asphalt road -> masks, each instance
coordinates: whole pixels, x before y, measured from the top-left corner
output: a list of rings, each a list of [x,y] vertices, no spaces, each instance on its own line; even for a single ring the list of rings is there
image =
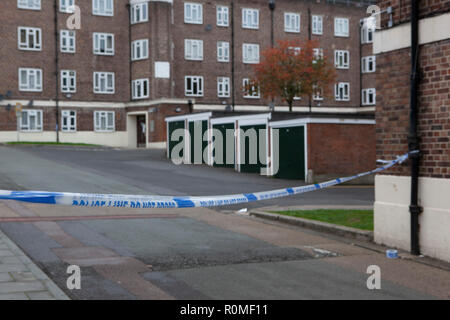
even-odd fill
[[[1,148],[2,166],[0,170],[0,188],[32,189],[50,191],[108,193],[156,194],[161,195],[190,195],[194,196],[248,193],[302,185],[304,181],[269,178],[255,174],[239,173],[227,168],[214,168],[204,165],[176,165],[165,158],[164,151],[158,150],[124,150],[52,147],[16,147],[14,148]],[[290,197],[246,204],[245,207],[251,208],[278,205],[288,206],[305,205],[372,205],[374,200],[374,189],[370,187],[353,187],[347,186],[332,188]],[[243,207],[239,205],[231,208]]]
[[[145,210],[61,207],[5,201],[0,203],[0,228],[73,299],[363,299],[450,298],[450,279],[449,272],[412,261],[387,259],[368,243],[357,243],[304,229],[285,226],[230,212],[230,208],[206,209],[159,209]],[[279,180],[204,166],[176,166],[166,160],[161,151],[44,147],[0,147],[0,189],[110,193],[178,195],[209,195],[259,191],[298,185],[302,182]],[[373,188],[346,187],[329,189],[283,199],[253,204],[259,206],[283,205],[370,205],[373,201]],[[81,267],[82,290],[66,289],[67,265],[75,264]],[[368,290],[366,269],[370,265],[379,265],[382,271],[382,290]]]

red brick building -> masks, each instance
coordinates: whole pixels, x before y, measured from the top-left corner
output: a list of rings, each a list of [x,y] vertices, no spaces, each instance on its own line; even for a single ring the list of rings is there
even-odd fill
[[[408,151],[408,147],[421,150],[418,160],[418,209],[415,214],[409,207],[414,205],[414,194],[411,194],[412,161],[396,166],[376,177],[375,229],[375,241],[408,250],[414,248],[420,253],[450,261],[450,204],[448,196],[450,192],[450,28],[450,0],[417,1],[418,39],[416,63],[412,63],[413,51],[411,47],[415,22],[411,1],[390,0],[377,2],[381,10],[381,29],[375,32],[374,49],[377,64],[376,81],[377,98],[376,119],[377,158],[391,159]],[[416,130],[411,125],[411,104],[417,101],[417,126],[418,139],[414,138]],[[418,232],[410,228],[416,223],[410,218],[418,214]],[[416,93],[411,89],[412,83],[411,79],[417,79],[418,84]],[[416,78],[412,78],[414,67],[418,70]]]
[[[319,40],[318,52],[322,52],[337,69],[337,82],[333,97],[317,97],[311,101],[302,99],[295,102],[294,112],[373,113],[375,108],[375,61],[363,59],[372,56],[372,33],[363,33],[360,22],[366,15],[367,6],[373,1],[323,0],[279,0],[271,7],[268,0],[179,1],[165,0],[142,1],[126,0],[26,0],[0,1],[0,28],[2,40],[0,67],[0,141],[46,141],[79,142],[128,147],[144,146],[155,147],[164,145],[166,130],[163,119],[167,116],[205,110],[221,110],[261,112],[270,110],[271,102],[256,96],[248,96],[242,90],[245,81],[252,76],[252,66],[259,61],[260,52],[279,39]],[[275,101],[274,111],[287,111],[287,105],[281,101]],[[14,109],[17,103],[24,106],[18,122]],[[69,5],[78,6],[74,13],[69,10]]]

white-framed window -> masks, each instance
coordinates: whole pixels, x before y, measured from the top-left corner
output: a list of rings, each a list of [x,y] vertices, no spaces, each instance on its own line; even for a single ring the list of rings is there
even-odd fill
[[[202,76],[185,76],[185,95],[188,96],[196,96],[200,97],[203,96],[203,87],[204,81]]]
[[[62,110],[61,113],[61,130],[64,132],[76,132],[77,130],[77,115],[76,111],[72,110]]]
[[[188,60],[195,60],[199,61],[203,60],[203,40],[185,39],[185,59]]]
[[[17,3],[18,8],[22,9],[37,10],[41,10],[41,0],[18,0]]]
[[[148,21],[148,2],[141,2],[143,3],[132,4],[130,9],[131,17],[131,23],[134,24]]]
[[[246,63],[252,64],[256,64],[260,62],[259,49],[259,44],[245,44],[244,42],[243,47],[243,62]]]
[[[40,69],[28,68],[19,68],[19,91],[41,92],[42,90],[42,70]]]
[[[76,34],[75,30],[61,30],[60,33],[60,51],[66,53],[75,53],[76,51]]]
[[[243,80],[243,84],[244,98],[247,98],[256,99],[260,98],[260,92],[259,87],[257,87],[254,85],[251,86],[251,88],[248,88],[248,87],[250,83],[250,79],[248,78],[244,78]]]
[[[185,23],[194,24],[203,24],[203,8],[202,4],[196,3],[190,3],[186,2],[184,5],[184,21]]]
[[[104,33],[94,33],[93,36],[93,42],[94,54],[101,55],[114,55],[114,34]]]
[[[312,97],[314,101],[322,101],[324,99],[323,96],[323,88],[319,87],[315,85],[313,85],[313,95]]]
[[[286,13],[284,14],[285,24],[285,32],[296,33],[300,33],[300,14],[296,13]]]
[[[73,12],[70,8],[75,5],[75,0],[60,0],[59,4],[59,8],[60,12],[67,13],[73,13]]]
[[[93,83],[94,81],[94,93],[101,94],[114,94],[115,92],[115,76],[114,72],[94,72],[93,78],[94,77]]]
[[[114,1],[112,0],[92,0],[93,8],[93,15],[109,16],[113,16],[114,14]]]
[[[348,69],[349,67],[350,62],[349,51],[345,50],[335,50],[335,67],[339,69]]]
[[[21,50],[37,51],[41,51],[42,49],[42,32],[40,28],[22,27],[18,27],[18,48]]]
[[[373,35],[375,31],[376,27],[376,18],[372,17],[362,19],[363,23],[361,27],[361,43],[363,44],[368,43],[372,43],[373,41]]]
[[[149,55],[149,43],[148,39],[139,39],[141,40],[136,40],[132,42],[132,58],[131,56],[132,61],[148,59]]]
[[[217,83],[218,97],[221,98],[226,98],[230,97],[230,78],[228,77],[218,77],[217,79]]]
[[[43,127],[43,122],[42,120],[43,114],[42,110],[22,110],[22,113],[20,127],[21,131],[36,132],[42,131]]]
[[[349,37],[349,19],[347,18],[335,18],[334,21],[334,35],[340,37]]]
[[[76,71],[72,70],[61,70],[61,92],[66,93],[75,93],[76,91]]]
[[[149,97],[149,80],[148,78],[146,79],[141,79],[133,80],[132,83],[132,98],[135,99],[144,99]]]
[[[376,70],[376,56],[367,56],[362,58],[361,66],[362,68],[362,73],[368,73],[375,72]]]
[[[323,59],[323,48],[313,48],[313,52],[314,60],[313,62],[316,62],[316,60]]]
[[[260,10],[256,9],[243,8],[242,11],[242,27],[248,29],[258,29],[259,27],[259,11]]]
[[[220,42],[217,42],[217,60],[220,62],[229,62],[229,57],[230,53],[229,42],[222,41],[218,41]]]
[[[335,100],[338,101],[349,101],[350,99],[350,84],[347,82],[340,82],[335,85]]]
[[[288,50],[291,52],[295,55],[296,55],[300,54],[301,50],[301,47],[288,47]]]
[[[97,132],[110,132],[115,131],[115,112],[113,111],[95,111],[94,114],[94,130]]]
[[[312,34],[317,35],[322,35],[323,33],[323,16],[319,15],[312,15],[312,22],[311,20],[312,26]]]
[[[376,103],[376,89],[374,88],[370,88],[366,89],[363,89],[362,92],[362,105],[375,105]]]
[[[217,6],[217,26],[226,27],[230,26],[229,25],[229,8],[226,6]]]

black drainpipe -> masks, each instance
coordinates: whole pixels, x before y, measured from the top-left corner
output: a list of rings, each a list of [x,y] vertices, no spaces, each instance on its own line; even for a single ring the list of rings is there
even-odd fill
[[[234,1],[235,0],[231,1],[230,9],[231,29],[231,80],[232,84],[231,82],[232,89],[231,87],[232,93],[232,109],[234,112],[235,108],[235,95],[236,97],[235,90],[235,42],[235,38],[234,31],[235,33],[234,17]]]
[[[273,49],[274,45],[274,16],[275,4],[275,0],[269,0],[269,7],[271,14],[271,46]]]
[[[59,51],[58,44],[59,46],[58,23],[58,7],[57,0],[54,0],[54,30],[55,52],[55,127],[56,137],[56,141],[58,144],[60,140],[59,137]]]
[[[311,10],[309,6],[307,11],[308,17],[308,40],[311,41],[312,39],[312,34],[311,25],[312,23]],[[308,98],[308,100],[309,112],[312,113],[312,95],[310,94]]]
[[[128,13],[129,26],[128,27],[128,34],[129,40],[128,38],[129,54],[129,80],[129,84],[133,83],[132,82],[133,77],[132,74],[132,62],[131,58],[132,52],[132,34],[131,11],[131,6],[128,2],[126,5],[126,6]],[[129,100],[131,101],[133,100],[132,98],[133,92],[130,90]],[[133,86],[129,85],[129,89],[130,88]]]
[[[418,27],[419,1],[411,0],[411,76],[410,99],[410,128],[408,138],[408,143],[409,151],[419,150],[419,139],[417,126],[418,118],[418,95],[419,73],[419,62],[418,58],[419,54],[418,31]],[[410,210],[411,224],[411,253],[415,255],[420,255],[419,236],[419,215],[423,209],[418,204],[418,189],[420,152],[411,154],[411,200],[409,210]]]
[[[274,11],[276,6],[275,4],[275,0],[269,0],[269,7],[271,15],[271,48],[274,48]],[[273,106],[273,110],[274,112],[275,102],[275,101],[272,97],[271,102],[271,109]],[[272,111],[272,109],[269,110]]]

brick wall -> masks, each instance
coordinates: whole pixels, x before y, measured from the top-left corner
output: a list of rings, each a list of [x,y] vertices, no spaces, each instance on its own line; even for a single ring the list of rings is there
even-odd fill
[[[366,16],[366,9],[362,7],[341,5],[331,5],[318,1],[307,1],[285,0],[276,2],[276,8],[274,12],[274,40],[294,39],[307,40],[310,22],[308,16],[308,8],[312,15],[323,15],[323,35],[317,36],[312,34],[311,38],[318,41],[331,65],[334,66],[334,50],[350,50],[350,66],[349,70],[337,69],[337,81],[350,82],[350,101],[334,101],[334,83],[331,87],[330,95],[320,102],[322,106],[345,107],[358,107],[361,103],[361,90],[359,77],[361,68],[359,49],[360,45],[359,24],[360,19]],[[231,27],[216,27],[216,6],[223,5],[230,7],[230,1],[218,1],[196,0],[197,3],[203,3],[203,25],[184,24],[184,5],[182,1],[174,2],[174,18],[173,37],[175,46],[174,55],[174,63],[176,72],[174,76],[175,86],[175,96],[184,98],[184,75],[199,75],[204,77],[205,81],[204,97],[196,97],[196,102],[210,104],[231,104],[232,98],[217,99],[217,77],[223,76],[231,78],[232,63],[217,62],[217,41],[227,41],[231,43]],[[247,0],[247,1],[234,1],[235,46],[235,93],[237,105],[268,105],[270,101],[265,99],[249,99],[243,97],[242,86],[243,78],[250,78],[253,74],[253,65],[242,63],[242,43],[252,43],[260,45],[260,51],[269,48],[271,44],[271,19],[268,1]],[[204,41],[204,61],[187,61],[184,57],[184,39],[198,39]],[[242,28],[242,8],[259,9],[259,29],[255,30]],[[284,12],[300,13],[300,33],[288,33],[284,31]],[[350,29],[348,38],[334,36],[334,17],[349,18]],[[308,106],[308,99],[293,102],[295,106]],[[277,105],[287,105],[278,99]],[[371,45],[367,45],[367,50],[371,51]],[[317,105],[317,101],[312,103],[313,107]],[[374,83],[367,86],[373,87]],[[206,26],[211,27],[207,31]]]
[[[349,175],[366,171],[371,170],[375,167],[375,125],[341,124],[308,124],[308,168],[313,170],[315,176],[320,175]]]
[[[450,94],[449,90],[450,84],[449,61],[450,51],[450,40],[425,45],[420,47],[420,70],[422,77],[419,89],[419,122],[418,126],[422,153],[420,176],[443,178],[450,178]],[[407,137],[409,129],[410,75],[410,48],[377,55],[377,73],[376,80],[378,93],[377,98],[376,120],[377,158],[392,159],[401,154],[407,152],[408,144]],[[392,168],[384,173],[389,174],[410,175],[409,165],[403,164]]]
[[[411,9],[411,5],[410,1],[402,0],[384,0],[380,1],[377,1],[377,5],[379,6],[381,10],[385,10],[388,7],[392,7],[393,11],[393,17],[394,25],[397,25],[406,22],[410,20]],[[450,0],[422,0],[418,2],[420,11],[419,16],[421,18],[438,14],[450,11]],[[386,27],[389,19],[389,15],[385,14],[381,14],[381,19],[382,27]]]

